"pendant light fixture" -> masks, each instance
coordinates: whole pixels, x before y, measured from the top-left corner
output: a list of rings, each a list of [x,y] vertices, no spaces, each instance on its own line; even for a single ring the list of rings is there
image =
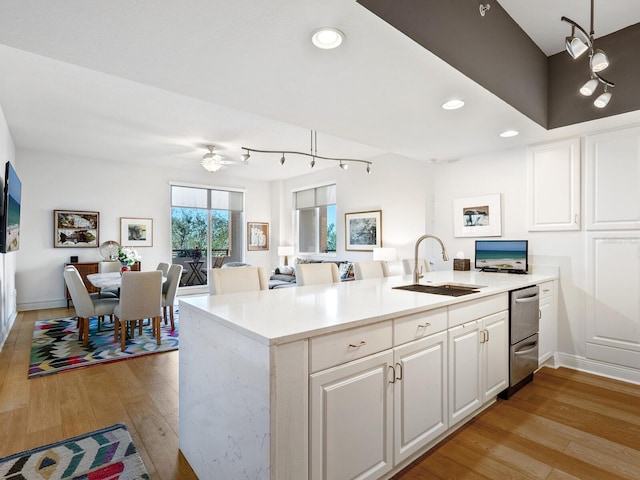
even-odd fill
[[[281,156],[279,163],[284,167],[285,159],[285,155],[300,155],[310,157],[312,157],[308,167],[313,168],[316,164],[316,160],[323,160],[339,162],[339,167],[344,170],[348,169],[350,163],[362,163],[366,165],[365,173],[370,174],[372,167],[372,162],[367,160],[345,158],[341,158],[321,156],[317,155],[317,132],[312,130],[310,138],[310,151],[309,153],[285,150],[263,150],[246,147],[241,147],[245,152],[241,157],[244,163],[250,156],[250,152],[257,153],[276,154]]]
[[[611,99],[612,95],[609,89],[613,88],[615,84],[603,78],[599,73],[604,70],[609,66],[609,61],[608,57],[604,51],[595,48],[594,27],[594,0],[591,0],[590,33],[574,21],[566,17],[561,17],[561,21],[571,24],[571,35],[566,37],[565,42],[566,50],[573,59],[577,59],[582,56],[585,52],[589,51],[589,59],[590,79],[578,91],[584,96],[591,96],[596,90],[599,84],[604,84],[604,92],[594,100],[594,106],[598,108],[602,108],[606,107]],[[576,30],[581,34],[582,38],[576,35]]]

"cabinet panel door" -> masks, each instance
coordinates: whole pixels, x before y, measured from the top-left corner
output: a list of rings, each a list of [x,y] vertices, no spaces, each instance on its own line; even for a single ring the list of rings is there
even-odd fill
[[[393,468],[393,389],[394,373],[392,367],[394,353],[390,350],[310,375],[310,422],[311,478],[315,480],[370,479],[378,478]]]
[[[586,137],[586,198],[587,230],[598,230],[640,229],[640,190],[638,186],[640,179],[640,128],[632,128]]]
[[[483,402],[484,402],[496,396],[509,386],[509,344],[508,311],[505,311],[486,317],[482,321],[482,326],[485,333],[482,345],[482,354],[483,362],[482,367]]]
[[[447,332],[441,332],[395,349],[394,362],[398,379],[395,385],[394,394],[395,463],[399,463],[442,433],[447,429],[447,378],[446,373],[447,351]]]
[[[555,288],[553,280],[552,282],[546,282],[540,285],[540,301],[539,346],[539,365],[542,365],[544,362],[553,357],[557,349],[557,318],[555,302]]]
[[[580,196],[580,141],[578,138],[531,147],[527,151],[528,216],[528,227],[530,231],[552,231],[579,230]]]
[[[449,380],[449,423],[450,427],[464,418],[478,408],[482,402],[480,379],[480,321],[472,321],[449,330],[449,370],[448,374]]]

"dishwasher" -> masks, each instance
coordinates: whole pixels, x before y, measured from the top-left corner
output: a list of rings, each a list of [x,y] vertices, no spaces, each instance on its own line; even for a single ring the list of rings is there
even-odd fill
[[[510,292],[509,328],[510,332],[509,379],[509,387],[500,394],[500,398],[507,398],[533,379],[533,374],[538,367],[538,334],[540,313],[539,306],[539,286],[533,286],[515,290]]]

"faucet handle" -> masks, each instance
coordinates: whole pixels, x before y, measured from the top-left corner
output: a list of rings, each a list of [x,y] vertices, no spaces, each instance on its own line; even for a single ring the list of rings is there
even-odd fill
[[[423,271],[423,267],[422,264],[419,268],[418,278],[423,278],[424,276]]]

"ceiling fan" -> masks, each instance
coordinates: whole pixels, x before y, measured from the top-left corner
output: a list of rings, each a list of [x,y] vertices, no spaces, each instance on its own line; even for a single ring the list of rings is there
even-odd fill
[[[204,154],[200,163],[202,167],[206,170],[210,172],[215,172],[229,165],[246,165],[249,163],[245,160],[233,160],[226,158],[220,154],[215,151],[215,145],[206,145],[208,152]]]

